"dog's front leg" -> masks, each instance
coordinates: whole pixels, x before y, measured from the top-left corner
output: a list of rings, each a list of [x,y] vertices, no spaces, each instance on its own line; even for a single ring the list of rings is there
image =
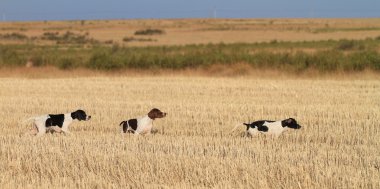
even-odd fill
[[[51,126],[46,128],[46,133],[50,133],[53,134],[55,132],[61,132],[56,128],[60,128],[56,126]]]

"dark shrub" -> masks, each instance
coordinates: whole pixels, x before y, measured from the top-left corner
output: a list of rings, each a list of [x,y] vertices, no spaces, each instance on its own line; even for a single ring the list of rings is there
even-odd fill
[[[38,66],[36,67],[40,66],[43,66],[44,64],[44,57],[43,59],[42,55],[36,54],[37,55],[33,55],[29,60],[33,63],[33,66]]]
[[[58,68],[65,70],[72,69],[74,66],[74,60],[70,58],[63,58],[59,61],[58,66]]]
[[[139,30],[135,32],[135,35],[160,35],[166,33],[162,30],[158,29],[147,29],[143,30]]]
[[[356,46],[355,41],[351,40],[341,40],[338,45],[337,48],[339,50],[353,50],[355,47]]]
[[[61,35],[57,32],[46,32],[42,35],[41,39],[46,40],[56,41],[57,44],[76,44],[97,43],[98,41],[91,38],[90,38],[88,33],[82,34],[84,35],[74,33],[69,31],[67,31],[67,32]]]
[[[29,38],[26,35],[18,33],[11,33],[9,34],[0,34],[0,39],[16,40],[24,40]]]

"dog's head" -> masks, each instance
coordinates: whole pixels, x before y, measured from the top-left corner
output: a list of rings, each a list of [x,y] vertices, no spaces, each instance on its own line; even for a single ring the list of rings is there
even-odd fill
[[[84,112],[86,111],[81,110],[77,110],[77,111],[71,113],[71,117],[74,119],[78,119],[80,121],[85,120],[83,121],[87,121],[91,119],[91,116],[86,116],[88,115]]]
[[[162,118],[166,116],[168,114],[164,112],[163,112],[156,108],[154,108],[148,113],[148,117],[153,120],[155,120],[157,118]]]
[[[301,127],[294,118],[290,118],[282,121],[282,126],[285,127],[291,128],[294,129],[300,129]]]

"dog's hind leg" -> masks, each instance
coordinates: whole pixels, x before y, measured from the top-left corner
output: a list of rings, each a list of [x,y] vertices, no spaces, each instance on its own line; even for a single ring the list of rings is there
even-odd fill
[[[24,133],[24,136],[29,135],[36,135],[38,133],[38,129],[36,125],[33,123],[33,125],[31,129]]]
[[[28,130],[28,131],[24,133],[24,136],[33,135],[33,136],[37,134],[38,133],[37,129],[32,129]]]
[[[38,128],[38,134],[37,132],[36,137],[40,137],[44,135],[46,132],[46,128]]]

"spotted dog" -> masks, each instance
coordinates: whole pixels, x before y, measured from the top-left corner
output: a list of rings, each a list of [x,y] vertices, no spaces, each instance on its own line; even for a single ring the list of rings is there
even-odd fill
[[[301,127],[294,118],[289,118],[284,120],[278,121],[263,120],[255,121],[251,123],[243,123],[246,127],[246,136],[256,136],[257,134],[262,133],[272,135],[277,137],[281,135],[284,132],[290,129],[300,129]],[[240,126],[240,124],[236,126],[235,127],[231,132],[235,130],[236,130],[236,128]]]
[[[38,137],[43,135],[47,132],[57,132],[61,133],[62,132],[65,134],[69,134],[69,125],[75,120],[84,121],[88,121],[91,117],[86,114],[85,111],[81,110],[77,110],[77,111],[69,113],[63,114],[48,114],[29,118],[29,119],[24,122],[27,122],[33,120],[33,125],[34,127],[30,133],[30,134],[38,136]]]
[[[121,132],[124,133],[133,133],[137,135],[140,134],[144,135],[145,134],[149,134],[152,132],[153,122],[155,119],[164,117],[168,114],[164,112],[162,112],[157,108],[153,108],[148,114],[139,118],[131,119],[124,121],[123,121],[118,125],[121,126]]]

